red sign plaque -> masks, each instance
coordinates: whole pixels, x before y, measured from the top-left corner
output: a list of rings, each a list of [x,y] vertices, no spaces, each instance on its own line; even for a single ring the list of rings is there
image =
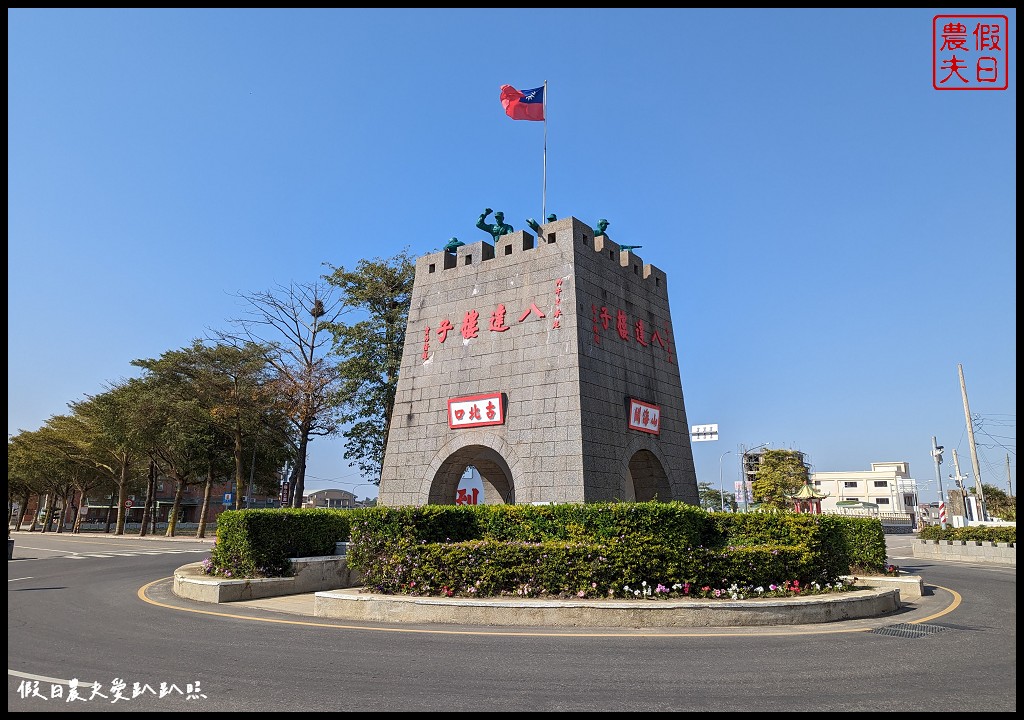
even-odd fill
[[[504,423],[502,399],[501,392],[479,395],[448,399],[448,426],[453,429],[494,425],[500,425]]]
[[[660,434],[660,407],[631,398],[630,402],[628,422],[628,428],[657,435]]]

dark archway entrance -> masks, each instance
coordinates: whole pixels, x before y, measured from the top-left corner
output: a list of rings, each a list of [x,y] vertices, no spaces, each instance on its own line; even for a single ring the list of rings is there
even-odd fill
[[[666,472],[655,454],[648,450],[639,450],[629,459],[629,472],[633,487],[635,500],[639,502],[645,502],[653,500],[670,501],[673,497]]]
[[[474,467],[479,474],[484,496],[479,500],[480,504],[511,504],[515,502],[514,486],[510,469],[503,457],[492,449],[482,445],[469,445],[458,450],[448,457],[440,466],[432,479],[428,499],[429,504],[454,504],[462,477],[468,467]]]

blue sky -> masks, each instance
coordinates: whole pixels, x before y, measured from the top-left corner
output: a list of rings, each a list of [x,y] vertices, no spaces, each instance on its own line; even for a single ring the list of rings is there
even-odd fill
[[[517,230],[541,215],[544,123],[510,120],[498,101],[501,84],[527,89],[548,83],[546,210],[592,224],[607,217],[609,236],[666,272],[688,421],[720,424],[720,440],[693,445],[699,481],[738,480],[740,445],[799,448],[818,471],[867,470],[872,462],[907,461],[918,481],[934,481],[930,437],[959,454],[962,472],[972,472],[957,366],[962,363],[985,482],[1007,488],[1006,455],[1016,491],[1016,94],[1015,9],[962,10],[1009,16],[1009,90],[948,93],[932,88],[932,17],[958,10],[298,9],[8,9],[8,432],[37,429],[72,402],[137,372],[129,362],[182,347],[242,314],[236,294],[317,280],[329,265],[352,267],[362,258],[433,252],[454,235],[469,243],[483,238],[474,221],[485,206],[500,210]],[[377,494],[342,458],[342,442],[316,439],[312,444],[307,489],[344,486],[362,496]]]

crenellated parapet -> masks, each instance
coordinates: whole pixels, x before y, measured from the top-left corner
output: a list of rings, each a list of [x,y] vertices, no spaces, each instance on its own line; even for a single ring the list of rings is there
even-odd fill
[[[502,236],[494,243],[484,240],[468,243],[448,252],[444,250],[422,256],[416,262],[417,279],[425,283],[435,280],[447,279],[447,272],[479,272],[481,264],[517,263],[523,259],[522,254],[567,253],[597,257],[620,271],[652,286],[649,290],[656,293],[667,294],[667,279],[665,273],[654,265],[644,262],[643,258],[629,249],[623,249],[606,235],[596,235],[592,227],[572,216],[541,225],[541,233],[536,237],[528,231],[521,230]]]

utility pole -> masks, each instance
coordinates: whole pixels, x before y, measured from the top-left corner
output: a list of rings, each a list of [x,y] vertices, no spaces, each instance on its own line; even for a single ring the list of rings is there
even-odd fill
[[[940,516],[940,524],[942,529],[946,529],[945,509],[944,494],[942,486],[940,466],[942,459],[943,446],[937,445],[935,435],[932,438],[932,455],[934,459],[935,473],[938,489],[940,508],[939,506]]]
[[[1011,472],[1010,467],[1010,459],[1008,453],[1006,456],[1007,486],[1008,488],[1008,496],[1012,498],[1013,497],[1012,484]]]
[[[980,519],[983,520],[987,518],[988,514],[985,505],[984,495],[972,421],[969,409],[968,401],[964,377],[962,369],[962,364],[958,364],[958,371],[968,434],[969,442],[976,485],[976,490],[978,498]]]

